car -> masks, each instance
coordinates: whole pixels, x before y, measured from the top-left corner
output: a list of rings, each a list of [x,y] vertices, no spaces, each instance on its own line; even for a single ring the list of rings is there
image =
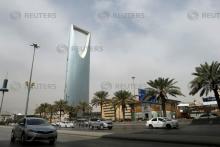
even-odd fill
[[[76,125],[72,122],[66,121],[64,123],[66,128],[74,128],[75,126]]]
[[[78,119],[77,118],[76,122],[79,127],[81,127],[85,128],[89,126],[89,122],[88,119],[82,118]]]
[[[173,119],[170,119],[166,117],[157,117],[153,118],[146,122],[146,127],[153,128],[165,128],[169,129],[174,128],[178,128],[179,126],[178,121]]]
[[[202,114],[198,117],[195,119],[207,119],[212,118],[210,119],[215,118],[219,117],[217,114],[213,113],[204,113],[206,114]]]
[[[56,142],[57,138],[57,131],[55,127],[48,123],[45,119],[41,118],[33,117],[25,117],[21,119],[18,122],[16,126],[14,126],[11,132],[11,142],[13,143],[18,139],[20,140],[22,144],[25,144],[26,142],[33,141],[48,140],[49,142],[49,144],[53,144]]]
[[[73,122],[64,121],[62,122],[58,122],[55,124],[59,127],[64,128],[74,128],[75,126]]]
[[[110,131],[113,127],[113,122],[111,120],[107,120],[94,118],[92,119],[90,119],[89,122],[89,128],[94,129],[94,128],[101,129],[108,128]]]

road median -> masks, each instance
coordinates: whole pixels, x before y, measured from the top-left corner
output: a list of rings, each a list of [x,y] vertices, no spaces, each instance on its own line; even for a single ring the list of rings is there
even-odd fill
[[[99,132],[81,131],[76,131],[62,130],[58,130],[58,133],[63,134],[75,135],[84,136],[97,137],[101,138],[114,139],[125,140],[138,141],[142,141],[159,142],[183,144],[200,145],[216,146],[220,146],[220,137],[216,136],[207,136],[189,135],[173,135],[149,134],[136,134],[132,133],[124,134],[117,134],[105,132]]]
[[[98,132],[84,131],[78,131],[70,130],[72,131],[68,130],[58,130],[57,129],[58,133],[63,134],[75,135],[84,136],[99,137],[101,137],[107,135],[112,135],[112,133],[104,132]]]
[[[210,136],[200,136],[182,135],[166,135],[144,134],[112,134],[110,135],[105,135],[101,137],[104,138],[118,139],[123,140],[144,141],[161,142],[172,143],[185,144],[206,145],[210,146],[212,145],[216,146],[220,146],[220,137]]]

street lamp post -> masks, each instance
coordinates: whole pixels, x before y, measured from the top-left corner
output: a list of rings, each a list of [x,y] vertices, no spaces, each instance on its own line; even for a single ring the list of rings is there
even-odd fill
[[[133,89],[134,91],[133,91],[134,93],[133,93],[135,99],[137,98],[135,97],[135,83],[134,83],[135,77],[133,76],[131,77],[133,81]],[[135,112],[134,112],[135,111],[135,108],[133,108],[132,113],[131,113],[133,122],[137,118],[135,117]],[[134,106],[133,106],[134,107]]]
[[[136,77],[133,76],[131,77],[133,81],[133,93],[135,97],[135,85],[134,81]]]
[[[34,62],[35,56],[35,50],[40,47],[41,46],[39,46],[35,43],[34,43],[31,45],[29,45],[34,47],[34,49],[33,56],[31,70],[30,74],[29,83],[27,84],[28,90],[26,103],[25,112],[25,116],[27,116],[28,108],[30,93],[31,88],[32,86],[32,82],[31,84],[32,80],[32,75]]]

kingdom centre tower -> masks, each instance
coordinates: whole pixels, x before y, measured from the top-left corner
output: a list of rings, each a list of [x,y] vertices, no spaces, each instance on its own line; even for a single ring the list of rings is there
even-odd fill
[[[65,91],[65,100],[69,103],[67,104],[72,105],[74,106],[80,103],[81,102],[89,102],[89,83],[90,63],[90,33],[74,25],[71,25],[71,28],[69,42],[69,46],[67,58],[66,74]],[[77,41],[78,41],[80,40],[83,45],[77,45]]]

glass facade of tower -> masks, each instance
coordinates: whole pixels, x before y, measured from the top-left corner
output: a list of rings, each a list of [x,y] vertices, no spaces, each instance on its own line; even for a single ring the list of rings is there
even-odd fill
[[[89,83],[90,63],[90,33],[77,27],[73,25],[71,25],[71,29],[70,33],[69,44],[68,54],[67,61],[66,73],[65,92],[65,99],[68,103],[70,105],[76,105],[80,103],[78,102],[89,102]],[[83,46],[77,46],[75,42],[76,38],[76,32],[81,33],[86,36],[85,42]]]

